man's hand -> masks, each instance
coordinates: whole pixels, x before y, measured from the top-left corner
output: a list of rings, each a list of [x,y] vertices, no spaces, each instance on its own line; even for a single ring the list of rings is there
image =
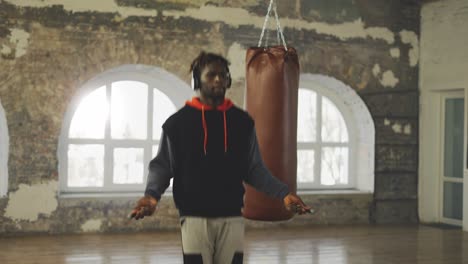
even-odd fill
[[[136,207],[131,211],[130,218],[134,218],[137,220],[142,219],[146,216],[150,216],[155,212],[158,201],[153,197],[149,196],[145,196],[138,200]]]
[[[290,211],[297,213],[301,215],[307,213],[314,213],[314,210],[310,207],[305,204],[300,197],[294,194],[290,193],[283,200],[285,207]]]

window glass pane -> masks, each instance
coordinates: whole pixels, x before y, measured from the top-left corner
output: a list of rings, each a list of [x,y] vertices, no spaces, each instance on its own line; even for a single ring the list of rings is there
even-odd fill
[[[102,86],[89,94],[83,98],[75,112],[72,119],[69,132],[69,138],[85,138],[100,139],[104,138],[104,134],[107,115],[108,115],[108,104],[106,98],[106,87]]]
[[[311,90],[305,89],[299,89],[298,106],[298,121],[297,138],[298,142],[312,142],[316,140],[316,119],[317,115],[316,108],[316,98],[317,94]]]
[[[166,119],[176,111],[176,107],[175,106],[166,94],[162,93],[159,89],[153,89],[154,93],[153,102],[153,139],[160,139],[162,131],[162,126]]]
[[[462,220],[463,208],[463,183],[444,182],[443,205],[443,216],[447,218]]]
[[[298,163],[297,170],[297,182],[300,183],[309,183],[314,182],[314,160],[315,162],[314,154],[314,150],[298,150],[297,153],[297,159]]]
[[[70,144],[68,150],[68,181],[67,183],[69,187],[102,187],[104,182],[104,145],[76,145]]]
[[[325,147],[322,149],[321,166],[321,184],[326,185],[344,184],[348,184],[348,147]]]
[[[112,83],[111,104],[111,134],[113,139],[146,139],[147,135],[147,109],[148,93],[147,84],[134,81],[121,81]]]
[[[322,140],[325,142],[348,142],[348,133],[347,128],[341,113],[335,105],[326,97],[322,97]]]
[[[139,184],[143,183],[144,170],[144,166],[143,161],[144,150],[140,148],[115,148],[114,151],[114,158],[113,183],[118,184]]]
[[[463,178],[463,146],[464,136],[463,132],[464,128],[464,98],[450,98],[445,100],[445,129],[444,152],[444,176],[447,177]]]

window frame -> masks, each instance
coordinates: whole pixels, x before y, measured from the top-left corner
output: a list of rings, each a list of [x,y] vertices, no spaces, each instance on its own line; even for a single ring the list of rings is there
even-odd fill
[[[326,89],[319,85],[310,83],[309,85],[304,87],[302,86],[298,89],[309,90],[316,93],[316,117],[317,123],[316,138],[314,142],[297,142],[297,150],[314,150],[314,182],[302,183],[298,183],[298,189],[303,190],[332,189],[346,189],[355,188],[355,178],[353,174],[355,161],[356,157],[355,152],[355,128],[351,121],[350,123],[351,118],[350,114],[346,110],[344,104],[331,93],[327,92]],[[320,183],[321,169],[322,166],[321,159],[323,155],[323,149],[327,147],[344,147],[348,148],[348,184],[337,184],[328,186]],[[328,142],[322,140],[322,123],[323,97],[325,97],[331,101],[336,107],[343,118],[348,134],[348,141],[344,143],[338,142]]]
[[[7,196],[8,192],[8,185],[9,177],[8,172],[9,138],[7,122],[5,111],[0,100],[0,198]]]
[[[337,108],[341,114],[348,130],[348,143],[327,143],[323,144],[321,137],[321,128],[317,127],[316,141],[312,143],[297,142],[297,150],[314,150],[314,183],[298,183],[297,187],[299,191],[332,190],[344,190],[348,189],[369,192],[374,192],[374,159],[375,137],[375,127],[371,116],[366,106],[354,89],[331,77],[323,75],[303,73],[300,77],[299,85],[300,89],[305,89],[313,91],[317,94],[317,124],[321,124],[323,96],[327,97]],[[343,184],[327,186],[320,183],[321,156],[323,148],[328,146],[336,147],[343,146],[348,146],[348,184]],[[363,161],[357,159],[360,153],[366,154]],[[320,149],[320,154],[316,151]]]
[[[153,89],[157,89],[166,95],[176,107],[176,110],[183,106],[186,100],[193,96],[193,90],[183,81],[176,76],[160,68],[142,65],[124,65],[119,67],[105,72],[99,75],[87,82],[79,88],[76,94],[72,99],[66,113],[61,131],[58,154],[59,164],[59,168],[60,194],[69,194],[138,193],[142,193],[146,184],[146,178],[148,174],[148,165],[153,157],[152,149],[155,144],[159,144],[159,139],[153,139]],[[109,113],[106,119],[105,134],[103,139],[72,139],[68,137],[72,119],[83,98],[93,91],[105,85],[106,93],[106,99],[110,102],[112,83],[126,80],[140,82],[147,84],[148,94],[147,119],[147,135],[146,139],[112,139],[110,133],[110,103],[109,106]],[[68,146],[71,144],[98,144],[104,146],[104,187],[72,187],[68,186]],[[115,184],[112,182],[113,166],[113,153],[115,148],[142,148],[144,151],[144,180],[142,184]]]

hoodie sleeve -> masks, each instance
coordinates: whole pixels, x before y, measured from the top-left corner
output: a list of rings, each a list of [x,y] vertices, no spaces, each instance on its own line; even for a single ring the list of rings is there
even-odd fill
[[[252,129],[252,133],[250,137],[248,159],[249,163],[248,168],[248,176],[244,179],[246,183],[252,186],[256,189],[272,197],[283,199],[287,195],[289,194],[289,190],[287,185],[283,183],[271,174],[271,172],[266,168],[261,156],[256,135],[255,129]]]
[[[156,156],[149,164],[149,171],[145,193],[145,195],[149,195],[155,198],[158,202],[162,195],[168,187],[170,183],[170,179],[173,178],[174,173],[173,169],[174,167],[173,152],[171,143],[169,138],[163,130],[161,137],[159,148]]]

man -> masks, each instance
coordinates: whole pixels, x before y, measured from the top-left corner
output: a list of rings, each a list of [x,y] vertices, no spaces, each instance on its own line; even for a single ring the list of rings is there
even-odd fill
[[[149,163],[149,172],[145,196],[139,200],[131,215],[137,220],[153,214],[159,200],[173,177],[173,190],[174,200],[180,215],[184,263],[212,263],[216,264],[243,263],[243,254],[244,223],[241,212],[243,206],[244,182],[269,195],[283,200],[286,208],[302,214],[310,210],[299,197],[289,192],[287,186],[271,175],[264,165],[260,155],[253,121],[247,113],[234,105],[231,101],[225,98],[226,90],[232,85],[228,66],[229,62],[218,54],[201,52],[191,65],[193,88],[199,91],[199,97],[195,97],[176,113],[167,119],[163,126],[163,131],[157,156]]]

